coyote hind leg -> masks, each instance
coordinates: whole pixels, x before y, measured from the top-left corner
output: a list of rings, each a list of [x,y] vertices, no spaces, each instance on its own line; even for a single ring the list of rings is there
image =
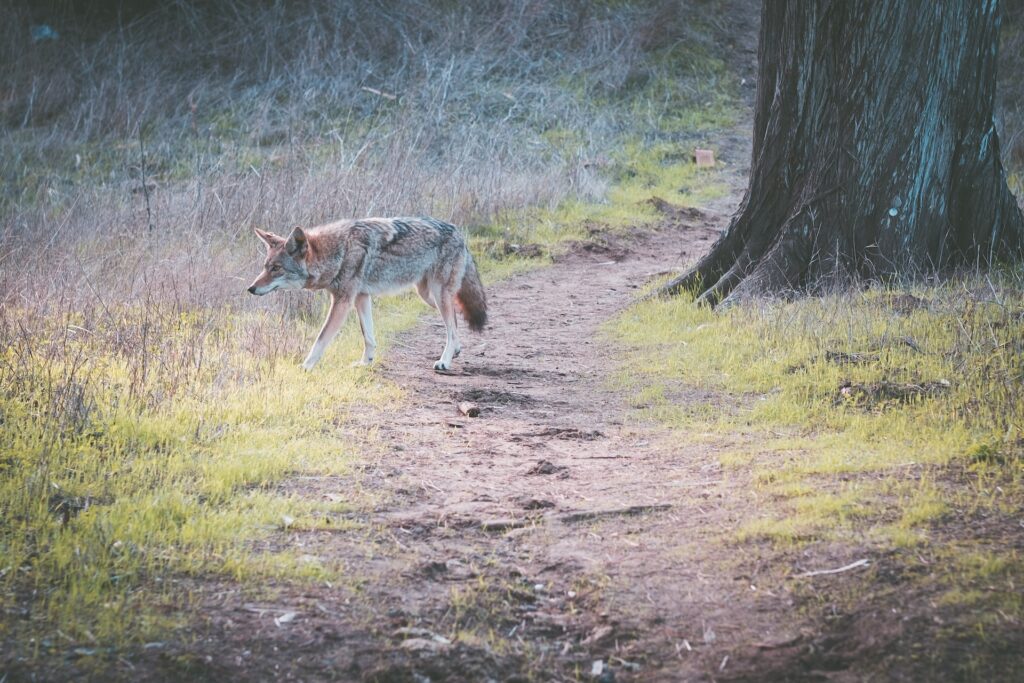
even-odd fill
[[[436,288],[432,293],[445,326],[446,332],[446,342],[441,357],[434,363],[434,369],[442,371],[450,370],[453,358],[460,353],[461,349],[457,331],[454,300],[455,292]]]

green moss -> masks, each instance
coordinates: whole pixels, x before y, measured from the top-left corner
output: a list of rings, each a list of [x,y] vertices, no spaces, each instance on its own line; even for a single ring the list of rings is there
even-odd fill
[[[1017,172],[1015,173],[1009,173],[1007,178],[1008,186],[1015,197],[1024,197],[1024,173]]]

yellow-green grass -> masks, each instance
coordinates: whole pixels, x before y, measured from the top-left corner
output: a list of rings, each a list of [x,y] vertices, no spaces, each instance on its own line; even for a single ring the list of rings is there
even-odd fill
[[[599,227],[615,230],[634,229],[654,224],[662,217],[652,199],[661,199],[673,205],[686,206],[700,206],[727,195],[729,191],[719,169],[698,169],[690,157],[690,151],[675,143],[644,144],[632,139],[624,143],[609,169],[613,179],[602,202],[567,200],[552,210],[539,211],[533,218],[540,234],[572,239],[584,236],[587,228]]]
[[[1024,406],[1020,401],[1022,364],[1019,345],[1024,326],[1024,292],[1004,289],[996,298],[982,290],[967,291],[962,281],[934,289],[918,290],[913,310],[901,312],[888,305],[892,300],[901,305],[899,295],[884,290],[733,307],[721,313],[695,306],[686,298],[647,301],[625,313],[608,329],[631,349],[622,378],[640,377],[634,385],[660,404],[669,403],[672,386],[690,386],[717,391],[723,398],[712,420],[674,414],[673,426],[741,430],[775,427],[772,447],[794,452],[803,444],[815,443],[814,454],[791,455],[786,469],[800,473],[872,470],[908,463],[945,463],[981,445],[995,453],[987,459],[1000,460],[1000,444],[1009,444],[1024,428]],[[915,386],[908,398],[840,391],[844,384],[867,386],[883,382]]]
[[[313,578],[330,577],[333,565],[303,561],[288,554],[255,553],[253,542],[276,530],[348,523],[338,516],[348,504],[294,497],[276,487],[284,479],[295,474],[344,474],[355,456],[352,443],[339,432],[352,405],[381,405],[401,399],[401,390],[367,370],[347,367],[359,354],[359,344],[351,326],[315,374],[298,369],[296,347],[315,334],[315,316],[285,317],[233,311],[182,311],[169,304],[152,304],[90,319],[18,320],[19,311],[5,312],[7,325],[35,324],[4,351],[0,368],[0,415],[3,437],[0,449],[0,569],[5,609],[29,609],[30,619],[19,626],[30,632],[57,624],[74,641],[146,640],[159,625],[144,608],[171,588],[162,581],[179,573],[219,573],[241,579],[268,575]],[[412,323],[419,312],[407,297],[378,307],[384,349],[391,332]],[[267,354],[280,337],[284,349]],[[4,619],[0,628],[16,627]]]
[[[351,490],[318,500],[289,493],[280,485],[294,476],[345,475],[361,454],[346,431],[352,407],[385,407],[402,401],[402,390],[371,369],[350,367],[362,352],[358,329],[352,320],[313,373],[302,372],[298,363],[322,320],[326,299],[319,296],[304,306],[265,311],[187,308],[169,301],[76,312],[64,310],[43,319],[36,310],[5,310],[3,337],[12,341],[0,357],[0,549],[0,600],[12,612],[27,609],[31,619],[22,623],[0,620],[0,638],[17,625],[20,635],[51,635],[55,625],[74,642],[115,644],[150,640],[170,624],[146,607],[179,600],[169,576],[218,574],[244,581],[269,577],[305,580],[333,579],[341,566],[282,550],[269,552],[256,542],[276,532],[350,527]],[[430,312],[414,294],[380,300],[374,307],[382,356],[387,354],[391,336]],[[511,256],[495,259],[482,252],[478,259],[486,281],[492,282],[547,262]]]
[[[1017,344],[1024,322],[1017,317],[1022,295],[1012,292],[1003,303],[980,303],[954,283],[945,288],[920,292],[926,304],[904,316],[887,305],[892,294],[883,291],[732,308],[720,313],[694,306],[686,299],[651,301],[635,307],[613,323],[612,334],[639,353],[630,354],[623,381],[630,375],[641,378],[634,386],[654,403],[650,409],[670,408],[672,385],[700,387],[718,392],[722,400],[710,408],[708,417],[693,416],[693,410],[661,414],[675,426],[749,431],[773,427],[771,450],[788,452],[786,471],[807,474],[870,470],[909,463],[945,463],[981,444],[998,454],[1000,443],[1010,443],[1021,428],[1024,409],[1018,400],[1021,363]],[[936,394],[901,400],[884,397],[844,396],[842,384],[867,385],[884,381],[934,387]],[[839,353],[863,359],[855,363],[829,359]],[[814,453],[799,454],[801,445],[815,443]]]
[[[619,384],[628,390],[641,413],[670,427],[689,443],[730,441],[719,460],[729,477],[751,481],[762,496],[735,530],[725,532],[723,543],[766,541],[782,549],[823,542],[849,545],[868,553],[904,552],[911,562],[924,552],[970,556],[978,552],[1000,568],[1002,579],[987,603],[1020,620],[1020,600],[1009,599],[1011,587],[1024,581],[1024,566],[1019,555],[979,527],[984,519],[1011,534],[1024,507],[1024,287],[1013,273],[986,278],[966,277],[937,286],[895,290],[885,288],[789,301],[760,301],[716,311],[694,305],[689,297],[641,302],[606,327],[611,340],[623,347]],[[954,596],[973,589],[980,572],[960,560],[938,562],[930,570],[939,593]]]
[[[550,263],[550,256],[558,254],[568,243],[591,238],[595,232],[606,231],[622,233],[655,226],[663,217],[653,200],[658,199],[676,206],[699,207],[712,200],[727,196],[729,189],[721,168],[697,169],[688,150],[675,143],[644,143],[635,139],[624,142],[615,158],[605,170],[609,180],[603,199],[597,203],[570,198],[552,207],[528,207],[500,212],[488,225],[470,225],[471,247],[482,270],[490,279],[499,279]],[[538,258],[522,258],[517,252],[517,247],[539,245],[542,255]],[[729,124],[736,119],[734,115],[725,121]]]

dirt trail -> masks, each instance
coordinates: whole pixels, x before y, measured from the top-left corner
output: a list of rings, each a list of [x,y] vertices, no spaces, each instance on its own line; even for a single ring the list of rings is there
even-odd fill
[[[621,352],[600,336],[600,326],[636,299],[638,288],[656,273],[684,266],[707,248],[726,223],[736,193],[709,210],[668,210],[660,228],[627,237],[598,231],[550,266],[489,288],[491,323],[483,335],[464,335],[462,356],[450,375],[429,370],[444,338],[440,321],[429,317],[390,346],[377,372],[407,390],[407,401],[391,410],[367,410],[352,416],[356,439],[371,433],[359,471],[352,479],[293,479],[286,489],[315,499],[359,499],[356,530],[288,530],[270,542],[267,549],[290,548],[316,560],[342,561],[351,580],[345,585],[302,588],[283,583],[250,600],[232,586],[197,586],[208,621],[196,648],[202,675],[310,680],[480,681],[487,680],[697,680],[756,677],[755,655],[794,648],[802,635],[791,628],[792,601],[784,594],[758,590],[758,574],[769,571],[752,552],[722,545],[721,538],[751,501],[747,481],[721,473],[714,446],[677,443],[659,426],[641,421],[613,382]],[[466,418],[457,411],[459,401],[475,401],[482,413]],[[733,187],[742,187],[742,168],[730,177]],[[707,400],[697,394],[680,400]]]
[[[206,635],[192,652],[205,652],[199,668],[211,676],[273,676],[303,680],[526,680],[687,680],[745,676],[744,660],[749,649],[785,647],[797,638],[779,617],[791,607],[785,596],[757,593],[756,572],[717,540],[749,499],[742,482],[725,480],[712,447],[675,442],[658,426],[640,421],[612,382],[621,352],[600,337],[599,326],[636,299],[638,288],[657,272],[680,267],[709,246],[729,214],[725,204],[716,211],[669,211],[661,228],[628,238],[597,232],[548,267],[490,287],[491,324],[483,335],[465,335],[462,355],[449,375],[429,371],[444,336],[439,322],[429,317],[389,347],[378,372],[406,389],[408,401],[392,410],[368,410],[354,416],[353,436],[372,432],[360,471],[351,479],[305,479],[287,484],[295,494],[334,501],[361,492],[355,531],[291,530],[272,540],[267,549],[287,547],[319,560],[343,561],[350,584],[303,589],[283,583],[250,600],[230,586],[201,586]],[[469,400],[481,406],[479,417],[460,416],[456,404]]]
[[[597,660],[614,667],[619,677],[632,672],[644,679],[714,671],[738,642],[753,637],[763,642],[791,640],[793,634],[753,629],[735,601],[749,607],[750,582],[712,575],[722,563],[701,546],[706,527],[718,532],[730,517],[722,502],[724,481],[710,449],[674,443],[657,427],[632,420],[625,397],[608,387],[620,352],[598,339],[598,326],[635,299],[636,287],[654,273],[678,265],[713,236],[712,224],[675,223],[626,247],[579,249],[552,269],[526,276],[492,290],[493,326],[487,335],[467,344],[457,375],[438,378],[422,371],[440,336],[436,325],[424,325],[388,358],[385,374],[407,388],[413,406],[379,426],[384,443],[403,449],[380,462],[401,471],[391,488],[410,492],[381,511],[381,520],[401,533],[420,560],[441,570],[427,581],[452,579],[463,566],[485,567],[490,580],[523,578],[524,604],[502,613],[506,634],[519,624],[519,634],[555,662],[541,670],[570,674],[578,665],[588,674]],[[479,418],[457,418],[454,407],[460,400],[473,400],[483,408]],[[414,614],[431,589],[412,585],[405,601]]]
[[[410,404],[378,423],[379,436],[390,449],[375,465],[387,501],[375,518],[406,546],[403,589],[388,602],[389,614],[451,637],[451,628],[496,628],[521,639],[523,657],[478,670],[499,679],[502,667],[560,677],[589,674],[598,660],[620,679],[697,677],[714,671],[740,641],[789,641],[794,635],[751,626],[748,597],[750,582],[712,575],[722,563],[701,546],[706,528],[718,531],[729,519],[717,460],[708,448],[674,444],[660,428],[632,419],[626,397],[609,387],[619,352],[599,337],[599,326],[635,299],[637,287],[655,273],[678,265],[715,235],[717,224],[700,220],[671,224],[628,245],[601,235],[548,270],[521,277],[492,290],[493,325],[484,337],[468,339],[455,375],[437,376],[425,372],[442,330],[432,321],[403,339],[386,360],[384,374],[408,389]],[[429,658],[392,662],[391,675],[407,670],[434,677],[473,678],[480,654],[468,647],[462,654],[470,670],[429,666]],[[483,613],[450,618],[450,586],[477,578],[485,595],[473,595]],[[478,418],[459,417],[455,406],[466,399],[481,405]]]

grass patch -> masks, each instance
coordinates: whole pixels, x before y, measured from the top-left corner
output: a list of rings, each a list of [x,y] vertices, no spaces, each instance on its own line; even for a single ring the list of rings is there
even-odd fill
[[[636,352],[620,380],[655,407],[668,402],[673,386],[693,386],[713,390],[741,408],[721,410],[713,421],[694,413],[674,414],[673,426],[711,428],[733,431],[753,426],[785,430],[789,436],[773,438],[771,448],[795,451],[812,442],[816,451],[789,457],[787,468],[801,474],[871,471],[908,463],[946,464],[955,460],[1017,462],[996,453],[1015,452],[1015,441],[1024,424],[1020,392],[1020,335],[1024,328],[1024,296],[1011,285],[994,295],[974,283],[954,282],[940,288],[915,291],[919,296],[881,290],[775,304],[737,307],[720,314],[693,306],[685,299],[647,302],[628,311],[609,328],[610,335]],[[899,310],[905,300],[914,310]],[[630,383],[625,373],[639,378]]]
[[[698,206],[727,195],[728,188],[716,170],[699,170],[690,158],[689,152],[672,143],[645,144],[637,141],[628,141],[622,147],[609,167],[611,182],[603,201],[565,201],[554,210],[538,215],[538,223],[542,226],[578,226],[596,223],[614,229],[636,228],[659,221],[661,215],[650,199],[659,198],[672,204],[689,207]],[[557,231],[563,234],[564,227]]]
[[[347,367],[359,349],[350,328],[320,373],[305,374],[293,363],[295,346],[315,333],[312,317],[245,316],[216,310],[205,314],[152,305],[143,310],[122,310],[76,317],[76,323],[38,321],[39,329],[5,330],[14,341],[0,361],[0,411],[5,439],[0,454],[0,502],[5,520],[0,548],[4,608],[24,611],[27,619],[9,625],[19,637],[40,635],[56,624],[74,641],[112,643],[143,642],[166,624],[153,620],[145,605],[163,600],[172,588],[157,577],[215,572],[242,579],[282,576],[319,580],[333,575],[334,567],[304,560],[288,552],[255,552],[253,543],[275,532],[324,524],[347,510],[349,502],[314,501],[281,493],[276,484],[293,475],[345,475],[355,455],[340,433],[349,406],[399,401],[402,392],[368,372]],[[416,318],[414,302],[404,299],[378,309],[384,339]],[[197,336],[202,336],[201,358],[186,356]],[[267,356],[257,351],[279,342],[288,350]],[[5,311],[3,324],[26,323]]]
[[[1020,623],[1020,599],[1011,589],[1024,581],[1024,565],[1009,538],[1020,534],[1016,522],[1024,508],[1024,285],[1017,274],[1003,273],[990,280],[967,277],[936,286],[872,290],[784,302],[766,301],[736,306],[720,312],[695,307],[687,297],[648,301],[631,308],[605,328],[611,340],[624,348],[622,369],[617,379],[643,414],[679,432],[681,441],[729,436],[732,446],[718,457],[722,466],[763,493],[762,504],[747,512],[723,542],[765,543],[783,555],[794,549],[843,547],[860,557],[887,557],[898,565],[913,566],[929,556],[929,573],[901,572],[901,595],[922,595],[947,609],[948,639],[985,632],[992,643],[1007,642],[1008,629]],[[867,583],[842,601],[853,611],[874,594]],[[985,670],[985,653],[973,664]]]

